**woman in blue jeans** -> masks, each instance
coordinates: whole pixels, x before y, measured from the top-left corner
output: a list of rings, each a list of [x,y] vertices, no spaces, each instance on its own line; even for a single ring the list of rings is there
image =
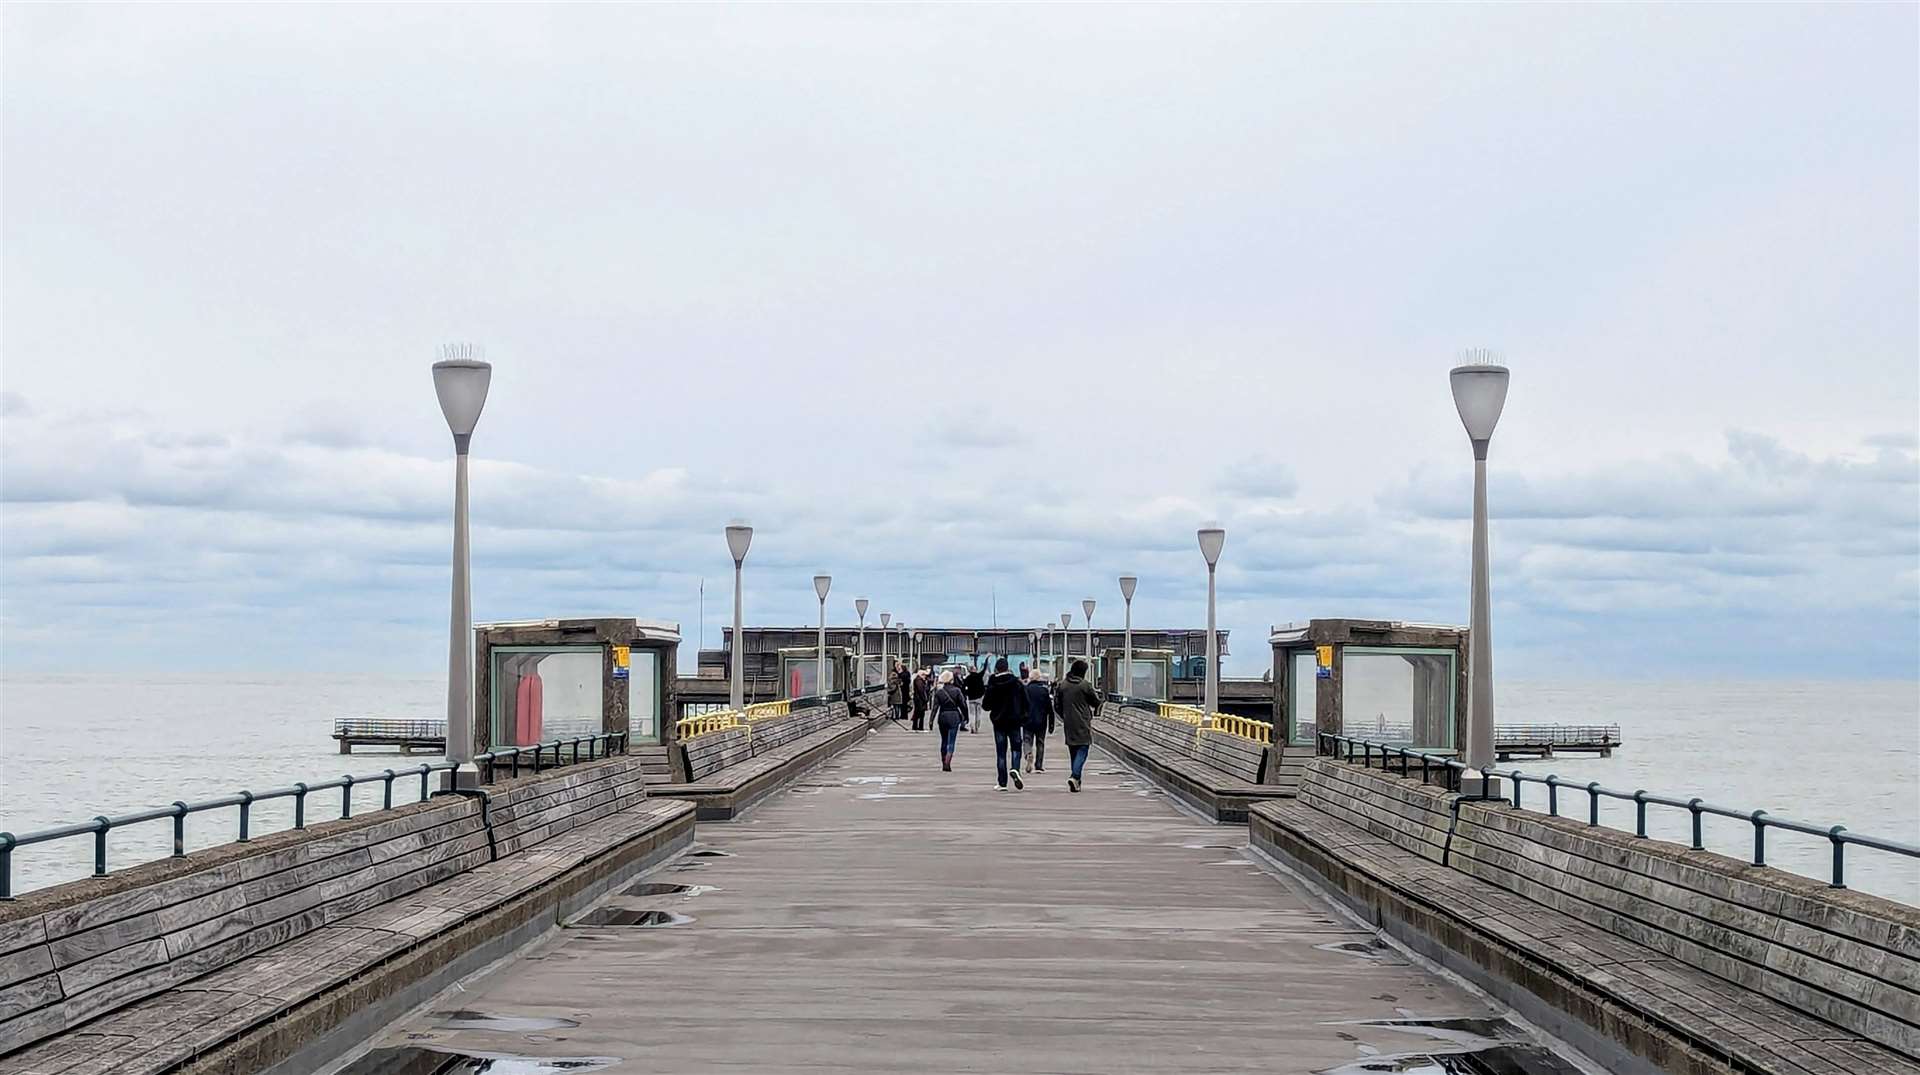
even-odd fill
[[[954,682],[954,674],[949,670],[941,674],[939,687],[934,691],[931,703],[935,716],[935,724],[940,732],[942,771],[950,771],[960,728],[967,718],[967,700],[964,693]]]

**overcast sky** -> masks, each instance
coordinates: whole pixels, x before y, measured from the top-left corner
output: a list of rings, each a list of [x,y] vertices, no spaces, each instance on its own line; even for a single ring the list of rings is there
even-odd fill
[[[496,374],[474,445],[474,588],[478,619],[626,613],[697,626],[704,577],[708,645],[731,603],[723,524],[744,515],[760,529],[749,562],[748,621],[811,623],[813,572],[831,571],[836,621],[860,595],[914,623],[1036,623],[1095,596],[1099,625],[1119,623],[1118,573],[1138,573],[1137,624],[1203,624],[1205,577],[1193,530],[1214,519],[1230,531],[1219,579],[1233,675],[1264,671],[1268,626],[1323,615],[1465,622],[1471,461],[1445,378],[1460,347],[1500,348],[1514,377],[1491,462],[1497,662],[1511,676],[1920,676],[1920,195],[1915,6],[1865,5],[668,7],[7,6],[0,175],[0,659],[8,671],[102,668],[439,670],[444,662],[452,462],[427,370],[442,340],[482,342]]]

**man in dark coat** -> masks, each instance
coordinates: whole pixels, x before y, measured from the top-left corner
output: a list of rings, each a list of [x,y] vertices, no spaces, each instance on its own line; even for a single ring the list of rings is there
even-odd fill
[[[1023,737],[1033,772],[1043,772],[1043,760],[1046,737],[1053,731],[1054,711],[1051,692],[1042,674],[1036,671],[1029,676],[1024,687],[1027,693],[1029,710]]]
[[[1028,704],[1026,689],[1009,670],[1006,657],[997,659],[994,675],[986,681],[983,694],[983,704],[989,715],[994,730],[998,784],[1000,790],[1006,790],[1009,780],[1017,791],[1025,786],[1020,772],[1021,754],[1021,736],[1027,722]],[[1011,749],[1011,764],[1007,757]]]
[[[980,731],[982,702],[986,683],[983,660],[979,666],[968,668],[963,681],[964,692],[969,703],[969,726],[971,733],[976,734]]]
[[[1066,680],[1059,686],[1058,705],[1065,741],[1069,749],[1071,770],[1068,784],[1070,791],[1078,793],[1081,789],[1083,768],[1092,740],[1092,726],[1102,701],[1098,690],[1086,680],[1087,664],[1082,658],[1072,661]]]
[[[927,716],[932,694],[932,689],[928,672],[923,668],[912,676],[911,684],[913,715],[913,730],[918,731],[922,729]]]

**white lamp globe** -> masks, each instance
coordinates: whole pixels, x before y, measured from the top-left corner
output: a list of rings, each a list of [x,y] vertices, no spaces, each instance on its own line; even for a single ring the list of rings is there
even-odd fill
[[[1491,362],[1477,361],[1456,366],[1450,372],[1451,389],[1458,413],[1471,440],[1477,442],[1489,441],[1502,413],[1509,386],[1509,369],[1505,366]]]

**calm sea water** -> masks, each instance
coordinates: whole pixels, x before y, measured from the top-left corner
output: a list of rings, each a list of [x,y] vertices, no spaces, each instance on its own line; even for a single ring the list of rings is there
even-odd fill
[[[0,829],[16,832],[183,800],[417,764],[387,753],[340,757],[329,735],[334,718],[437,719],[445,703],[439,679],[328,675],[126,677],[121,675],[0,676]],[[1527,771],[1706,800],[1920,843],[1920,683],[1891,683],[1550,683],[1501,682],[1496,703],[1503,722],[1620,723],[1627,746],[1611,759],[1566,758],[1516,764]],[[91,840],[83,837],[15,851],[15,888],[22,891],[90,873]],[[1849,851],[1849,882],[1857,888],[1920,905],[1920,862],[1856,848]],[[1830,844],[1815,838],[1770,832],[1769,861],[1823,879],[1830,864]],[[126,865],[170,851],[171,823],[161,820],[112,834],[110,866]],[[230,810],[189,819],[189,849],[226,842],[235,836],[236,814]],[[1735,855],[1751,854],[1751,827],[1739,821],[1708,821],[1708,846]],[[1650,816],[1653,835],[1685,841],[1690,831],[1686,812],[1655,810]],[[256,806],[255,833],[290,826],[291,805]],[[338,790],[312,797],[309,818],[338,817]],[[1631,829],[1632,804],[1607,804],[1603,818]],[[380,789],[357,789],[356,810],[379,806]],[[1584,817],[1586,796],[1568,792],[1562,812]],[[1545,808],[1545,789],[1528,789],[1532,807]]]

